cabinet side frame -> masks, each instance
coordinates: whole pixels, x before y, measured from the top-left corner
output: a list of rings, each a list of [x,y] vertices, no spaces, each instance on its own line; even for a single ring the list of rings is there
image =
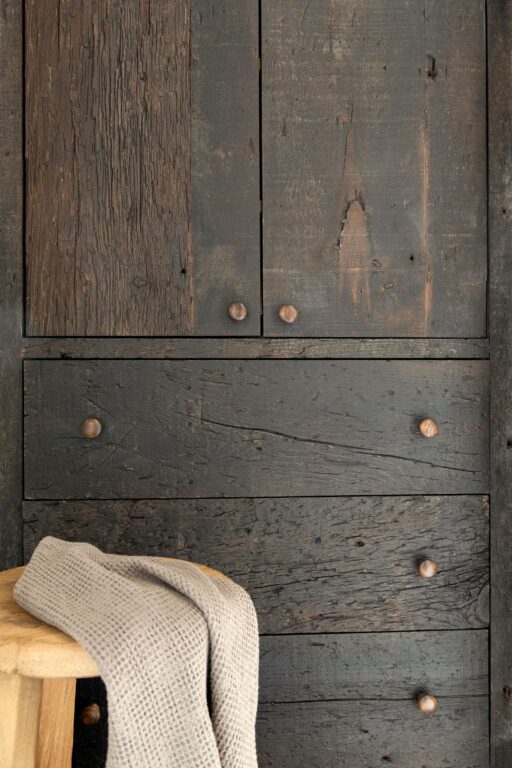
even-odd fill
[[[22,374],[21,351],[23,328],[23,111],[23,4],[21,0],[0,0],[0,274],[0,433],[1,437],[0,460],[0,570],[17,565],[22,561],[22,524],[21,513],[22,491]]]
[[[512,134],[512,0],[487,0],[489,182],[488,211],[489,257],[489,323],[491,371],[491,646],[491,708],[491,768],[510,768],[512,762],[512,464]]]

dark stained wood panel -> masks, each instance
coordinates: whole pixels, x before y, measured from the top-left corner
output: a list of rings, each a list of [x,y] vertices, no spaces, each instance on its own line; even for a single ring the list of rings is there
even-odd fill
[[[420,689],[434,691],[441,703],[441,717],[450,717],[444,727],[435,722],[438,736],[457,724],[450,700],[444,697],[485,697],[487,693],[487,631],[470,632],[382,633],[375,634],[261,637],[260,730],[260,751],[267,762],[269,745],[277,735],[270,722],[272,711],[289,722],[309,711],[312,719],[300,729],[297,721],[298,740],[315,728],[317,722],[330,725],[330,736],[322,747],[325,761],[335,747],[344,752],[346,741],[350,750],[354,750],[354,736],[341,733],[337,742],[333,743],[335,724],[330,718],[338,718],[340,726],[350,724],[347,708],[333,707],[333,699],[346,702],[356,699],[369,700],[379,713],[386,707],[395,717],[386,716],[381,730],[377,729],[374,719],[367,735],[361,732],[362,717],[369,709],[363,701],[355,701],[353,729],[358,726],[362,752],[370,761],[363,766],[374,765],[375,751],[385,744],[385,728],[392,724],[394,730],[386,736],[393,749],[387,756],[411,747],[409,767],[414,765],[414,744],[408,743],[404,731],[412,721],[420,744],[426,745],[426,739],[432,736],[432,722],[425,720],[426,734],[414,710],[414,699]],[[103,683],[97,679],[78,681],[73,768],[104,767],[108,721],[106,693]],[[82,708],[92,703],[98,703],[101,709],[101,720],[97,726],[83,727],[79,716]],[[290,708],[269,706],[270,702],[316,701],[319,705],[319,718],[314,708],[297,710],[297,704]],[[479,700],[474,698],[464,705],[464,699],[457,699],[466,711],[476,716],[470,722],[481,727],[483,720],[477,716]],[[478,743],[479,754],[486,731],[471,735],[471,745]],[[451,749],[445,744],[436,746],[432,759]],[[402,728],[396,721],[396,709],[406,716]],[[327,765],[332,768],[340,763],[333,758]],[[299,761],[282,765],[303,765]],[[485,698],[479,703],[484,712]],[[441,761],[438,765],[452,765]]]
[[[510,127],[512,123],[512,2],[508,0],[488,2],[489,89],[489,255],[490,272],[489,315],[491,350],[491,392],[492,396],[491,419],[491,485],[492,489],[491,564],[492,600],[491,635],[491,768],[509,768],[512,764],[512,657],[511,648],[512,626],[512,273],[511,247],[512,225],[512,144],[510,140]]]
[[[433,715],[422,715],[417,709],[414,701],[392,701],[311,702],[291,704],[261,705],[259,709],[258,736],[258,752],[260,768],[296,768],[303,765],[312,768],[377,768],[388,765],[398,768],[485,768],[489,765],[488,750],[488,697],[441,698],[439,710]]]
[[[148,0],[101,0],[92,4],[70,0],[26,1],[27,313],[29,335],[259,335],[260,321],[258,34],[258,8],[249,0],[179,0],[169,3],[152,3]],[[250,310],[244,323],[233,323],[225,314],[229,302],[242,299]]]
[[[103,361],[26,361],[25,366],[25,489],[27,498],[133,498],[432,493],[485,493],[488,489],[488,363],[484,361],[264,361]],[[80,429],[83,418],[98,417],[104,426],[97,440],[82,439]],[[440,436],[427,440],[419,434],[418,423],[427,415],[439,422]]]
[[[264,326],[267,336],[486,336],[486,87],[485,4],[483,0],[428,0],[419,4],[405,0],[345,0],[277,0],[262,4],[264,287]],[[290,303],[300,311],[297,323],[288,326],[278,320],[278,306]]]
[[[351,359],[355,358],[372,359],[422,359],[487,359],[489,355],[489,345],[487,339],[413,339],[409,340],[385,339],[206,339],[197,338],[177,339],[98,339],[49,339],[34,338],[23,340],[23,358],[88,359],[114,358],[193,359],[249,359],[300,358]]]
[[[23,83],[22,47],[23,32],[22,15],[22,4],[13,0],[3,0],[0,6],[0,167],[1,174],[0,197],[0,423],[3,444],[0,453],[0,570],[20,565],[22,551],[21,501],[22,497],[22,369],[20,363],[20,352],[23,329],[23,242],[22,232],[23,210],[23,152],[22,129]]]
[[[383,700],[414,699],[421,690],[429,691],[440,697],[463,695],[487,695],[489,682],[488,669],[488,634],[486,630],[471,631],[419,632],[388,632],[353,634],[293,635],[267,636],[261,638],[261,668],[260,701],[278,703],[329,700],[352,700],[356,699]]]
[[[78,541],[86,541],[114,553],[171,556],[208,564],[227,574],[250,591],[257,610],[262,633],[361,632],[373,630],[462,629],[485,627],[488,623],[488,503],[486,497],[438,497],[233,499],[215,500],[24,502],[24,549],[27,560],[38,542],[47,535]],[[437,561],[440,571],[430,582],[420,578],[417,569],[419,561],[427,557]]]

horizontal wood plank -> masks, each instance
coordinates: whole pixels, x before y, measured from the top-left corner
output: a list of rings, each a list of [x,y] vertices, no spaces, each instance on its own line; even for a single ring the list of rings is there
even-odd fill
[[[488,626],[488,503],[485,497],[434,497],[302,498],[211,500],[32,502],[24,503],[24,546],[26,559],[45,535],[88,542],[114,553],[170,556],[206,563],[230,576],[249,590],[257,609],[262,633],[324,632],[362,632],[371,630],[458,629]],[[419,578],[418,562],[427,556],[439,564],[439,573],[432,581]]]
[[[398,768],[442,768],[486,768],[488,764],[488,697],[440,699],[439,710],[431,716],[420,714],[414,701],[394,702],[364,701],[340,702],[317,702],[290,704],[263,705],[259,707],[258,730],[259,765],[263,768],[296,768],[303,765],[309,768],[375,768],[388,765]]]
[[[204,359],[297,358],[301,359],[316,358],[341,359],[345,358],[422,359],[489,359],[489,345],[487,339],[267,339],[203,339],[199,338],[167,339],[122,338],[112,339],[92,338],[58,339],[24,338],[23,355],[25,359],[99,359],[103,358]]]
[[[427,690],[439,697],[487,695],[489,682],[488,665],[488,630],[468,631],[367,633],[357,634],[278,635],[261,637],[261,668],[260,701],[278,703],[323,700],[385,700],[414,699],[420,691]]]
[[[137,498],[439,493],[485,493],[488,489],[488,363],[484,361],[243,361],[122,361],[26,361],[25,366],[25,485],[27,498]],[[98,417],[104,429],[96,440],[83,439],[80,429],[83,418]],[[424,439],[417,428],[426,415],[440,424],[436,439]]]
[[[486,336],[486,77],[485,4],[483,0],[433,0],[417,4],[409,0],[331,1],[275,0],[262,5],[264,334],[284,336]],[[292,326],[279,321],[278,308],[291,302],[300,314]]]

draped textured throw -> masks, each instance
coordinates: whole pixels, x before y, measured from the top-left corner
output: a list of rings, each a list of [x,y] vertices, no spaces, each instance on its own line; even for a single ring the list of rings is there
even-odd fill
[[[255,740],[258,678],[258,634],[255,610],[247,592],[227,578],[203,573],[195,564],[151,557],[108,556],[89,544],[69,543],[48,536],[39,544],[25,572],[15,587],[14,597],[22,607],[40,619],[63,630],[85,647],[98,665],[107,688],[109,711],[109,743],[107,768],[257,768]]]

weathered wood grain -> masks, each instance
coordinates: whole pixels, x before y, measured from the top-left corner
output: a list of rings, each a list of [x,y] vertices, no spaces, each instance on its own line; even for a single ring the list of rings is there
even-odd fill
[[[489,695],[487,630],[460,632],[427,632],[297,635],[266,636],[261,638],[261,668],[260,701],[278,703],[323,700],[347,700],[362,699],[373,700],[414,699],[421,690],[431,691],[437,697],[465,695]]]
[[[76,541],[86,541],[114,553],[171,556],[208,564],[227,574],[248,589],[256,605],[262,633],[347,632],[377,630],[463,629],[488,625],[488,513],[486,497],[304,498],[264,499],[68,502],[24,502],[24,549],[27,560],[45,534]],[[416,566],[427,555],[439,564],[439,574],[430,581],[420,578]]]
[[[26,96],[28,327],[29,335],[122,335],[260,334],[260,309],[258,91],[258,8],[248,0],[226,0],[213,4],[205,0],[178,0],[170,4],[130,0],[84,4],[72,0],[26,1]],[[227,318],[226,307],[234,299],[247,303],[250,314],[242,329]]]
[[[512,145],[510,139],[510,126],[512,122],[512,2],[508,0],[488,1],[489,95],[489,262],[490,266],[489,321],[491,348],[491,486],[492,490],[491,563],[492,603],[491,630],[491,768],[509,768],[512,762],[512,656],[510,648],[512,633],[512,351],[512,271],[511,250],[512,226]]]
[[[0,307],[1,311],[0,332],[0,426],[3,446],[0,450],[0,569],[5,569],[19,564],[21,557],[22,441],[22,367],[20,359],[21,340],[23,331],[23,248],[22,244],[23,198],[23,151],[21,118],[23,101],[22,64],[22,5],[15,0],[0,0],[0,166],[1,172],[0,193]]]
[[[409,750],[408,768],[414,764],[416,743],[426,749],[428,738],[443,736],[450,744],[449,728],[455,728],[461,715],[471,715],[464,725],[464,735],[469,724],[479,729],[470,736],[472,745],[478,744],[478,755],[482,751],[486,733],[484,722],[488,684],[487,631],[466,632],[382,633],[375,634],[298,636],[265,636],[261,638],[260,721],[260,758],[273,765],[284,750],[274,747],[281,719],[291,727],[294,721],[299,742],[319,726],[327,740],[319,746],[324,762],[330,768],[339,763],[331,751],[351,754],[359,737],[361,753],[368,761],[364,766],[382,764],[371,760],[401,753],[404,760]],[[108,721],[106,694],[101,679],[79,681],[76,706],[74,768],[104,766]],[[440,701],[440,711],[436,717],[446,720],[443,724],[419,719],[413,702],[420,690],[433,691]],[[101,722],[93,727],[84,727],[79,716],[83,708],[93,702],[100,704]],[[428,756],[432,760],[441,756],[443,748],[453,755],[453,748],[444,743]],[[304,707],[303,702],[317,700],[318,709]],[[454,699],[460,703],[454,712],[452,697],[461,696],[478,698]],[[430,766],[453,765],[442,761],[421,763]],[[350,702],[354,719],[350,721],[350,710],[340,702]],[[300,706],[270,706],[295,701]],[[302,765],[301,761],[292,762],[288,760],[281,765]],[[335,740],[336,719],[341,730]],[[278,716],[272,728],[271,721],[273,712]],[[386,740],[393,747],[389,752],[385,750]],[[376,709],[373,719],[368,715],[372,708]],[[475,763],[455,762],[465,767]],[[311,718],[307,723],[304,716],[307,711]],[[407,736],[410,723],[414,732]],[[378,714],[382,719],[381,727],[377,723]],[[404,716],[403,724],[399,724],[400,715]],[[287,747],[290,733],[286,730]]]
[[[350,358],[415,359],[487,359],[489,355],[488,339],[268,339],[203,339],[199,338],[183,339],[127,339],[123,338],[109,339],[55,339],[25,338],[23,342],[23,355],[25,359],[61,358],[66,359],[134,358],[171,359],[234,359],[315,358],[338,359]]]
[[[264,292],[264,334],[287,336],[486,336],[486,73],[484,0],[428,0],[424,3],[347,0],[341,3],[333,0],[277,0],[262,5]],[[278,306],[292,302],[299,311],[298,321],[289,327],[278,320]]]
[[[25,476],[27,498],[133,498],[430,493],[486,493],[488,480],[488,364],[484,361],[243,361],[26,361]],[[96,440],[84,440],[79,430],[83,418],[99,417],[104,429]],[[420,435],[417,424],[428,415],[440,424],[440,436],[429,441]]]
[[[415,765],[424,768],[486,768],[488,764],[488,697],[441,699],[438,712],[430,716],[420,714],[414,701],[392,702],[366,701],[338,702],[317,702],[290,704],[263,705],[259,707],[258,728],[258,746],[259,764],[261,768],[296,768],[303,765],[312,768],[376,768],[388,764],[398,768],[410,768]]]

